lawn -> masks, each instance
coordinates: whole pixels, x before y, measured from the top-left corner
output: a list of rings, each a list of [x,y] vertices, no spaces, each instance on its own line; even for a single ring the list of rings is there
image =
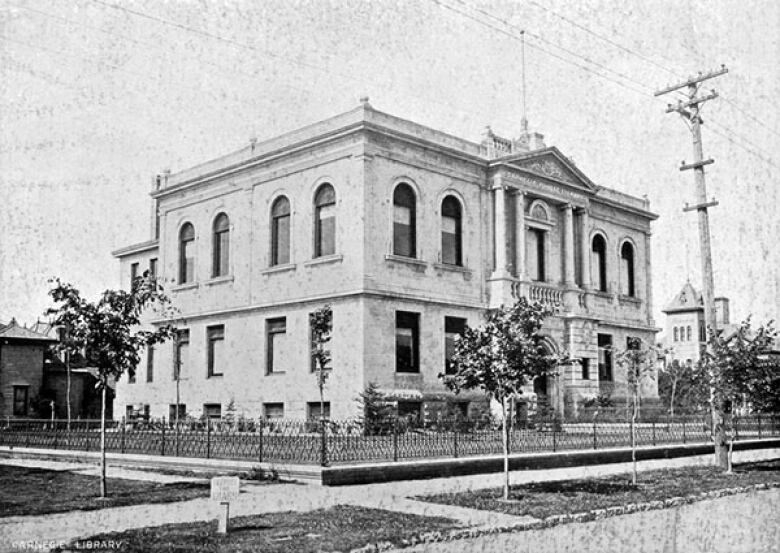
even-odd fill
[[[99,494],[99,478],[70,472],[35,468],[0,465],[0,517],[23,515],[36,515],[77,510],[89,510],[136,504],[157,503],[179,501],[209,496],[209,483],[186,483],[164,484],[131,480],[108,478],[107,485],[109,498],[103,500],[96,498]]]
[[[598,478],[535,483],[513,486],[510,490],[510,501],[503,501],[501,488],[494,488],[464,492],[417,497],[418,500],[485,510],[497,511],[513,515],[526,515],[541,519],[556,515],[578,513],[610,507],[647,502],[697,494],[705,492],[764,483],[780,483],[780,460],[736,465],[732,475],[726,474],[713,467],[693,467],[657,470],[638,473],[637,487],[632,486],[630,473]]]
[[[80,541],[121,541],[121,547],[109,551],[125,553],[218,553],[260,552],[265,553],[313,553],[323,551],[346,551],[373,543],[388,542],[399,546],[402,539],[409,539],[425,532],[447,531],[457,527],[456,522],[450,519],[421,516],[353,506],[341,505],[303,513],[289,512],[231,518],[231,529],[227,535],[216,534],[216,522],[175,524],[93,536]]]

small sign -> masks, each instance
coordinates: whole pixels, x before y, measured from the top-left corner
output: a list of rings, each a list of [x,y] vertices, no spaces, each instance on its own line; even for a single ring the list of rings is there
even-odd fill
[[[229,502],[239,497],[239,477],[215,477],[211,479],[211,499],[220,503],[217,532],[221,534],[226,534],[229,528]]]
[[[239,477],[215,477],[211,479],[211,493],[210,498],[215,501],[222,502],[229,502],[238,498],[239,494]]]

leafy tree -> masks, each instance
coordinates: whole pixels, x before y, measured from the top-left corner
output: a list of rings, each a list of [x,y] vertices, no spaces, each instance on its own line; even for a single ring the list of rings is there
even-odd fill
[[[70,284],[55,279],[49,294],[56,305],[46,312],[54,317],[54,325],[67,325],[70,330],[70,339],[75,347],[84,352],[86,362],[98,371],[97,387],[101,394],[101,465],[100,496],[106,497],[105,427],[107,389],[110,381],[117,379],[123,374],[133,375],[140,359],[139,351],[148,346],[162,342],[171,336],[173,329],[169,324],[153,330],[139,330],[141,313],[153,305],[166,306],[169,302],[160,285],[145,272],[144,277],[137,280],[130,291],[105,290],[97,302],[90,302],[83,298],[78,290]]]
[[[711,403],[716,460],[719,467],[731,470],[731,453],[733,438],[727,441],[726,428],[730,426],[733,434],[731,415],[732,405],[742,397],[749,401],[754,399],[763,400],[764,392],[776,376],[772,374],[771,365],[763,362],[762,355],[772,344],[777,334],[772,321],[753,330],[749,317],[733,331],[723,332],[710,330],[708,346],[704,356],[702,365],[711,390]]]
[[[369,382],[363,391],[361,392],[356,400],[360,406],[362,414],[363,431],[365,435],[374,435],[387,433],[392,423],[393,411],[392,405],[388,402],[383,393],[379,391],[377,385],[373,382]]]
[[[775,354],[770,355],[762,355],[758,362],[761,376],[753,381],[752,389],[749,395],[752,408],[754,412],[765,413],[776,413],[780,412],[780,358]]]
[[[328,304],[310,313],[311,343],[311,354],[315,367],[320,398],[320,415],[322,420],[324,417],[324,390],[329,374],[328,370],[331,360],[331,353],[327,346],[331,339],[332,331],[332,309]]]
[[[467,327],[462,335],[455,341],[455,350],[451,360],[451,367],[456,372],[451,375],[439,374],[446,386],[456,393],[463,389],[481,389],[501,406],[505,482],[502,496],[507,500],[509,496],[508,442],[507,435],[507,401],[514,396],[522,394],[524,386],[538,377],[543,377],[552,373],[561,360],[560,356],[548,353],[540,333],[544,320],[555,312],[552,308],[520,298],[513,306],[490,310],[486,314],[484,324],[478,328]]]
[[[639,338],[630,339],[628,348],[624,350],[616,350],[615,360],[617,365],[625,369],[627,386],[630,393],[629,404],[631,408],[631,437],[632,459],[632,485],[637,486],[636,443],[636,436],[637,432],[636,425],[640,411],[641,393],[641,386],[643,381],[655,378],[655,364],[658,357],[658,350],[653,346],[649,345]]]
[[[709,405],[709,393],[707,383],[700,366],[689,363],[682,363],[678,360],[673,360],[658,372],[658,386],[659,396],[672,418],[677,414],[700,412]]]

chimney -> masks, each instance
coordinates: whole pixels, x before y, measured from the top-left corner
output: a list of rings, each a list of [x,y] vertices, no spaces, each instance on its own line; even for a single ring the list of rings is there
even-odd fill
[[[716,324],[719,328],[729,324],[729,299],[725,297],[716,297],[714,301],[715,302],[715,306]]]
[[[544,142],[544,137],[542,134],[535,132],[530,132],[527,119],[523,118],[521,121],[521,132],[517,139],[514,142],[516,148],[520,151],[532,151],[546,148],[546,144]]]

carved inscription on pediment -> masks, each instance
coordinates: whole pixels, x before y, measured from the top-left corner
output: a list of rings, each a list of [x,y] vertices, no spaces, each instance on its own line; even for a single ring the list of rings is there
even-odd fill
[[[547,177],[570,184],[582,186],[582,184],[570,174],[568,170],[563,167],[557,160],[547,157],[546,158],[519,162],[518,165],[522,168]]]

